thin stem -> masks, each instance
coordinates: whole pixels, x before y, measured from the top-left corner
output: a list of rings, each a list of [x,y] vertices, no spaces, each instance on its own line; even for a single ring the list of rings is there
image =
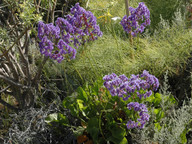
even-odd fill
[[[129,0],[125,0],[125,4],[126,12],[127,17],[129,17],[130,13],[129,15]],[[131,45],[133,45],[133,39],[131,33],[131,32],[130,30],[129,37]]]
[[[25,29],[15,41],[6,51],[5,50],[1,56],[0,54],[0,58],[6,55],[14,46],[14,45],[18,43],[21,38],[30,28],[31,27],[29,27]]]
[[[53,24],[54,22],[54,12],[56,7],[57,1],[58,0],[55,0],[53,3],[52,11],[51,18]]]
[[[42,70],[49,57],[44,57],[44,59],[42,63],[41,63],[35,76],[33,80],[33,81],[32,85],[36,85],[40,78]]]
[[[1,92],[5,91],[11,86],[9,86],[0,91],[0,103],[7,107],[8,108],[13,110],[17,112],[18,112],[19,109],[13,106],[1,99]]]
[[[6,82],[11,85],[15,85],[13,86],[19,87],[25,89],[30,89],[31,87],[23,85],[19,83],[14,81],[14,79],[12,79],[12,78],[1,75],[0,74],[0,79],[2,79]]]

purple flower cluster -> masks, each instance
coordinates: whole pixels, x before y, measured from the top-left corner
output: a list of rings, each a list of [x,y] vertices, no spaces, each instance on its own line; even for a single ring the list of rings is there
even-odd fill
[[[132,13],[128,17],[125,15],[120,23],[123,27],[124,30],[128,33],[132,32],[130,33],[135,37],[138,33],[142,33],[147,25],[150,25],[150,12],[149,10],[143,2],[141,2],[137,8],[135,8],[129,7],[130,13]]]
[[[127,107],[130,111],[132,108],[135,112],[139,112],[139,116],[141,117],[137,118],[137,122],[130,120],[128,121],[126,125],[128,129],[137,128],[144,128],[145,123],[148,121],[149,121],[149,117],[150,117],[148,113],[147,114],[148,110],[147,108],[144,104],[140,104],[137,102],[132,102],[128,104]]]
[[[74,28],[75,38],[74,36],[75,42],[74,44],[80,44],[79,39],[83,40],[83,42],[89,41],[93,41],[93,40],[97,39],[97,36],[101,36],[100,37],[104,34],[100,31],[100,27],[97,24],[97,22],[96,17],[91,13],[93,12],[87,11],[83,8],[79,6],[79,3],[75,3],[77,4],[72,8],[71,9],[71,14],[67,15],[67,20]],[[86,38],[83,37],[87,36],[86,37]]]
[[[59,17],[55,22],[55,27],[52,23],[48,24],[44,24],[41,20],[38,24],[38,37],[40,41],[39,44],[40,48],[40,52],[46,56],[48,56],[53,59],[58,61],[60,63],[65,57],[69,57],[72,59],[74,59],[76,55],[76,48],[78,48],[81,44],[87,42],[85,41],[89,41],[97,39],[97,36],[102,36],[102,32],[101,32],[99,27],[97,24],[96,17],[89,11],[87,11],[78,5],[80,4],[78,2],[72,9],[71,7],[71,12],[70,14],[66,16],[66,19],[62,18]],[[72,49],[72,45],[74,45],[75,48],[73,48]]]
[[[130,79],[127,78],[124,74],[119,76],[113,73],[114,74],[104,76],[103,79],[104,81],[105,79],[104,85],[110,92],[112,96],[118,96],[123,98],[123,100],[128,100],[128,98],[134,95],[137,95],[140,99],[143,97],[145,98],[150,96],[152,93],[152,91],[156,91],[157,90],[159,86],[159,82],[157,78],[154,76],[148,73],[145,69],[141,75],[132,75]]]
[[[72,48],[65,40],[61,38],[60,32],[60,28],[56,25],[55,27],[52,23],[48,24],[44,24],[44,23],[40,21],[38,24],[38,36],[40,40],[39,44],[40,48],[40,52],[46,56],[48,56],[53,59],[58,61],[59,63],[64,59],[64,55],[69,55],[71,59],[74,59],[76,54],[76,49]]]

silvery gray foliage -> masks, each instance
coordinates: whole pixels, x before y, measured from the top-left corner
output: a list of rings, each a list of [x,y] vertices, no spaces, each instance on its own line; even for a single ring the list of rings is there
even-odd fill
[[[60,136],[56,135],[55,134],[52,128],[45,122],[45,118],[51,113],[60,111],[57,104],[52,104],[47,108],[32,108],[25,110],[22,111],[17,114],[16,113],[11,115],[13,121],[8,133],[7,138],[5,138],[4,143],[5,144],[13,144],[11,143],[18,144],[52,144],[67,143],[71,142],[74,138],[72,131],[68,128],[64,128],[63,131],[67,132]],[[67,109],[66,112],[67,114]]]
[[[173,109],[173,111],[169,116],[164,118],[162,121],[162,125],[166,125],[166,127],[163,127],[160,131],[156,131],[155,135],[154,136],[154,140],[158,141],[160,143],[167,143],[171,144],[182,143],[180,136],[183,132],[185,130],[186,126],[192,119],[192,98],[187,105],[185,102],[182,107],[177,110]],[[188,142],[189,144],[189,139]]]
[[[165,109],[166,109],[165,114],[166,116],[162,119],[159,122],[162,127],[160,130],[155,129],[154,126],[155,128],[153,121],[155,119],[155,115],[154,114],[150,115],[150,119],[149,123],[144,129],[136,131],[136,135],[133,135],[133,140],[137,142],[135,143],[142,144],[148,144],[154,142],[152,143],[165,144],[178,144],[182,143],[181,136],[187,125],[192,119],[192,99],[188,99],[187,102],[189,103],[184,102],[182,106],[180,108],[176,109],[176,107],[171,106],[164,104],[165,100],[163,98],[162,100],[161,107]],[[166,72],[164,78],[164,82],[162,86],[161,87],[160,91],[163,95],[167,96],[171,95],[171,92],[169,92],[168,77],[168,72]],[[191,135],[189,134],[187,141],[187,144],[191,144],[192,140],[190,139]]]

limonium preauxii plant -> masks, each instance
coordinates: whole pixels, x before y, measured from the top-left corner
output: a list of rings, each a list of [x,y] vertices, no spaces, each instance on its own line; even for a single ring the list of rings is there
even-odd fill
[[[136,97],[140,98],[138,99],[146,98],[152,95],[152,91],[156,91],[157,90],[159,86],[159,82],[157,78],[149,73],[148,71],[144,70],[142,74],[140,75],[132,75],[131,78],[127,78],[124,74],[119,76],[113,73],[114,74],[104,76],[103,80],[105,81],[104,84],[105,87],[109,90],[111,95],[113,96],[117,96],[121,97],[124,101],[126,101],[131,97],[135,98]],[[135,111],[140,111],[139,116],[140,114],[140,118],[136,119],[139,121],[137,122],[135,122],[130,120],[127,124],[127,128],[135,128],[135,127],[139,128],[143,128],[145,123],[145,122],[149,120],[149,115],[145,112],[147,112],[147,109],[145,105],[144,104],[140,104],[136,102],[132,102],[128,104],[128,109],[134,108]]]
[[[135,37],[138,33],[142,33],[147,25],[150,25],[150,12],[149,10],[143,2],[141,2],[137,8],[129,7],[130,13],[132,13],[128,17],[125,15],[120,23],[123,27],[124,30],[128,33],[132,32],[131,33],[131,35]]]
[[[76,55],[76,50],[80,45],[86,43],[84,42],[96,40],[98,36],[102,36],[102,31],[101,33],[100,28],[97,24],[96,17],[90,11],[86,11],[84,8],[80,7],[79,3],[75,3],[77,4],[75,6],[71,8],[70,14],[66,15],[66,19],[59,17],[57,19],[55,23],[55,27],[51,22],[50,24],[46,24],[41,21],[39,22],[38,27],[38,37],[40,41],[39,44],[40,48],[40,52],[44,55],[49,57],[52,59],[56,60],[60,63],[65,57],[69,57],[72,59],[74,59]]]

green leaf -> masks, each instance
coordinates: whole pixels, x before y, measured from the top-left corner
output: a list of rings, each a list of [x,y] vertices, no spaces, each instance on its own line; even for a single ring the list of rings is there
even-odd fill
[[[109,127],[110,132],[113,134],[111,135],[117,139],[121,140],[125,137],[126,133],[125,129],[120,127],[115,123],[117,122],[115,122],[111,123],[111,125]]]
[[[154,97],[155,97],[154,101],[154,105],[157,106],[161,103],[162,99],[161,95],[162,94],[156,93]]]
[[[183,132],[182,132],[180,136],[182,143],[182,144],[186,144],[187,142],[186,133],[187,135],[187,128],[185,128]]]
[[[52,113],[54,114],[49,114],[48,117],[45,118],[45,122],[48,123],[55,121],[59,120],[58,119],[58,113]]]
[[[155,98],[153,93],[151,96],[146,98],[146,102],[147,101],[151,103],[154,101]]]
[[[87,129],[91,129],[93,127],[99,127],[99,122],[98,118],[94,117],[92,118],[88,121],[88,125]]]
[[[70,105],[76,102],[77,97],[77,93],[75,91],[72,95],[67,97],[63,100],[62,104],[64,108],[68,108],[69,106]]]
[[[83,100],[84,102],[88,101],[88,97],[86,93],[82,88],[83,87],[79,87],[77,90],[78,94],[77,99]]]
[[[107,113],[106,116],[107,122],[109,123],[113,121],[113,116],[109,113]]]
[[[76,109],[75,104],[70,104],[68,108],[70,109],[70,111],[73,116],[77,116],[79,113],[80,112]]]
[[[97,142],[99,133],[99,128],[94,127],[88,131],[92,138],[94,142]]]
[[[158,131],[160,131],[162,127],[161,127],[160,123],[156,122],[158,123],[154,123],[155,127]]]
[[[169,96],[169,100],[172,104],[176,104],[177,102],[173,95],[171,95]]]
[[[85,113],[87,106],[86,108],[83,104],[83,101],[79,99],[77,99],[77,103],[80,111],[82,112],[83,116],[87,117],[86,116],[86,113]]]
[[[158,121],[164,117],[164,113],[162,109],[160,108],[156,109],[154,109],[154,113],[156,114],[156,120]]]
[[[69,124],[68,118],[62,114],[60,113],[58,113],[58,120],[60,123]]]
[[[79,99],[77,99],[77,103],[80,110],[82,110],[84,108],[83,101]]]
[[[126,138],[124,136],[121,140],[116,138],[112,136],[111,135],[108,139],[107,137],[107,140],[114,143],[115,144],[128,144],[128,142]]]
[[[73,130],[73,132],[76,137],[83,134],[83,133],[85,129],[86,128],[80,126],[75,129],[77,130]]]
[[[97,142],[99,133],[99,120],[98,119],[94,117],[95,118],[91,118],[88,122],[87,131],[91,136],[92,137],[94,142]]]
[[[126,138],[125,136],[119,144],[128,144],[128,142]]]

